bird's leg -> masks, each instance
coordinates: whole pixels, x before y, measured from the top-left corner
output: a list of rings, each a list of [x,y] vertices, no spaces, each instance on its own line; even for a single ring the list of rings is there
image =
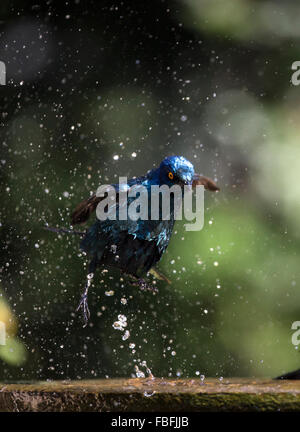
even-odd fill
[[[87,300],[88,296],[88,291],[91,284],[94,276],[94,272],[96,268],[96,263],[94,260],[90,262],[89,269],[89,273],[88,273],[86,282],[83,294],[82,295],[80,302],[76,310],[77,312],[81,309],[82,309],[84,321],[84,326],[85,328],[87,324],[90,317],[90,313]]]
[[[139,280],[138,278],[138,282],[139,288],[143,291],[149,291],[154,293],[158,293],[158,289],[157,287],[150,284],[143,279],[141,277]]]
[[[132,278],[132,284],[133,286],[137,286],[143,291],[149,291],[154,293],[158,293],[158,288],[152,285],[147,282],[142,278],[137,278],[133,276],[131,276]]]
[[[94,275],[93,273],[89,273],[87,276],[87,280],[85,286],[84,292],[83,293],[79,304],[76,310],[77,312],[81,309],[82,309],[84,321],[84,327],[86,326],[90,317],[90,312],[89,310],[87,298],[88,298],[88,291],[92,281]]]

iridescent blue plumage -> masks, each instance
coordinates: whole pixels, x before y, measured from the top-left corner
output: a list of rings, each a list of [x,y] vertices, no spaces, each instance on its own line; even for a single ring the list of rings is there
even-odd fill
[[[91,255],[97,265],[102,264],[111,265],[117,267],[134,276],[139,277],[148,272],[160,259],[167,247],[171,236],[174,224],[174,209],[171,202],[171,210],[169,220],[164,220],[160,217],[157,221],[151,219],[134,221],[129,218],[126,220],[107,220],[103,221],[97,220],[93,226],[89,229],[80,246],[82,250]],[[192,164],[183,157],[173,156],[164,159],[158,168],[151,171],[145,176],[132,179],[128,182],[128,186],[143,186],[148,190],[149,202],[150,208],[151,187],[165,185],[172,186],[175,184],[182,186],[187,185],[191,185],[194,177],[194,169]],[[117,192],[120,185],[117,184],[114,186]],[[132,202],[128,199],[127,206]],[[172,179],[168,178],[172,172]]]
[[[129,217],[125,220],[121,220],[117,216],[116,220],[98,220],[84,233],[73,232],[83,236],[80,247],[84,251],[91,256],[86,286],[79,307],[83,309],[85,321],[90,317],[87,302],[87,295],[92,278],[97,267],[103,265],[116,267],[139,280],[141,289],[150,288],[143,279],[138,279],[149,271],[161,258],[167,247],[171,237],[175,220],[175,197],[171,195],[169,218],[163,219],[160,207],[157,220],[150,217],[146,220],[141,219],[133,220]],[[148,198],[149,215],[151,210],[151,187],[166,185],[170,187],[176,185],[181,187],[180,191],[183,195],[183,186],[201,184],[208,190],[219,190],[212,180],[194,173],[194,167],[188,160],[181,156],[171,156],[165,158],[157,169],[154,169],[143,176],[130,179],[127,183],[126,188],[138,188],[145,187],[148,192]],[[72,225],[86,222],[91,214],[103,198],[94,195],[78,205],[72,215]],[[121,205],[129,206],[133,199],[129,199],[122,204],[120,199],[114,203],[118,215],[121,209]],[[70,233],[69,230],[49,228],[53,231]],[[119,183],[114,185],[117,195],[120,196]]]

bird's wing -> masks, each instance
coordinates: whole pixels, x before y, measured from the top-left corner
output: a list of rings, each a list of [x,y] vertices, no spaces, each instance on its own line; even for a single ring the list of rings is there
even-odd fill
[[[207,177],[196,174],[195,173],[193,180],[193,187],[194,187],[198,185],[203,185],[205,189],[212,191],[219,191],[220,189],[213,180]]]
[[[71,216],[71,219],[72,225],[80,224],[84,223],[89,219],[90,215],[96,208],[98,204],[103,198],[101,197],[97,197],[96,195],[92,195],[92,196],[85,200],[79,203],[73,212]]]
[[[72,225],[81,224],[85,223],[89,218],[91,214],[95,211],[99,202],[105,197],[99,197],[94,194],[83,201],[79,203],[71,215],[71,219]],[[128,180],[128,185],[129,187],[135,184],[139,184],[143,182],[146,176],[135,178]],[[118,201],[119,184],[113,184],[112,186],[115,188],[117,196],[116,197],[116,201]]]

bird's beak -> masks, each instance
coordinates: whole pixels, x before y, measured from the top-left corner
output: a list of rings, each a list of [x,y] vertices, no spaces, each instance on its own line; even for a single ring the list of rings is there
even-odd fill
[[[192,186],[195,187],[198,185],[203,185],[205,189],[212,191],[219,191],[220,189],[213,180],[207,177],[199,175],[200,174],[195,174],[193,178],[193,181]]]

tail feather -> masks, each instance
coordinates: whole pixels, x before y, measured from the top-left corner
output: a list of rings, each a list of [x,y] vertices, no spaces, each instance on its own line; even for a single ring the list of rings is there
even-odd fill
[[[64,228],[57,228],[45,226],[44,229],[57,233],[64,233],[69,234],[78,235],[82,237],[87,233],[83,232],[71,230]]]

